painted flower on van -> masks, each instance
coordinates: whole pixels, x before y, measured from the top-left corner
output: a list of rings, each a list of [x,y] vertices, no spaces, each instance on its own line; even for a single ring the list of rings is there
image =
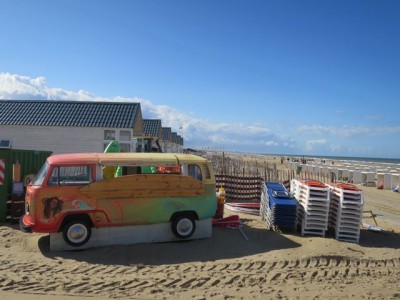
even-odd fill
[[[90,207],[87,203],[80,199],[77,199],[73,200],[71,204],[73,208],[78,209],[93,209],[93,207]]]

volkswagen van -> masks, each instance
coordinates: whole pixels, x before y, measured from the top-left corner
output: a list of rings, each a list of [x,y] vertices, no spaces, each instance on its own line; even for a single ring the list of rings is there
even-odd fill
[[[51,233],[61,232],[67,244],[78,247],[88,242],[91,236],[92,228],[170,223],[171,230],[178,239],[187,239],[196,231],[196,221],[211,218],[215,215],[217,206],[215,179],[211,164],[207,159],[195,155],[163,153],[79,153],[77,154],[62,154],[49,156],[46,162],[27,188],[25,202],[25,213],[20,221],[21,229],[28,232]]]

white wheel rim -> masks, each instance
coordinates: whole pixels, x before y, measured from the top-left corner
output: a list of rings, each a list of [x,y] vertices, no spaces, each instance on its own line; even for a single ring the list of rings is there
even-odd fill
[[[176,227],[178,233],[183,236],[189,235],[193,229],[193,224],[191,220],[186,218],[179,220]]]
[[[81,224],[74,224],[69,228],[67,232],[67,236],[70,241],[74,243],[79,243],[85,240],[87,236],[88,232],[86,226],[85,226]]]

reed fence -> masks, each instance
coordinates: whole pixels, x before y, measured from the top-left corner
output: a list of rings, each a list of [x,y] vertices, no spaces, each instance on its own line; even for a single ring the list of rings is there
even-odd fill
[[[220,186],[225,188],[227,202],[259,202],[261,198],[262,184],[267,181],[281,182],[289,189],[291,179],[307,180],[314,179],[325,183],[336,182],[335,173],[327,173],[327,174],[302,171],[301,169],[295,170],[290,170],[287,160],[281,160],[277,163],[270,163],[260,160],[246,160],[237,156],[227,156],[223,153],[208,153],[204,156],[211,161],[216,175],[216,185],[217,191]],[[279,163],[285,165],[278,167]]]

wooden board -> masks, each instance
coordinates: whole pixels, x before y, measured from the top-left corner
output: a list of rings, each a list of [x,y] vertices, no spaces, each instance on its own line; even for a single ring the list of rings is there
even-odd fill
[[[99,198],[116,198],[159,197],[194,196],[200,195],[204,193],[205,189],[202,182],[191,177],[190,176],[157,174],[137,174],[125,176],[117,177],[111,179],[93,183],[80,189],[81,193],[88,197]]]

